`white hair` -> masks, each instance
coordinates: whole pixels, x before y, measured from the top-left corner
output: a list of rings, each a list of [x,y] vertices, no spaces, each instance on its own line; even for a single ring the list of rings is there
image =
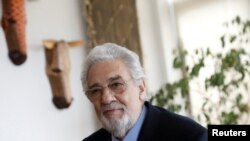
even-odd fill
[[[88,55],[85,62],[83,66],[84,67],[83,69],[81,78],[83,87],[85,91],[88,87],[87,84],[88,72],[92,65],[105,61],[114,60],[118,59],[119,60],[123,61],[127,68],[133,80],[136,82],[140,81],[145,79],[145,74],[141,65],[138,55],[130,50],[126,48],[113,43],[104,43],[106,44],[99,45],[93,48]]]

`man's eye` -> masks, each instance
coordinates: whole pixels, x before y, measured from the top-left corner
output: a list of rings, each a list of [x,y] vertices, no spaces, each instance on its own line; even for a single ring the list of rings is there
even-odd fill
[[[115,89],[119,88],[123,86],[123,83],[119,82],[114,82],[116,83],[112,83],[111,85],[108,86],[112,89]]]
[[[94,90],[90,90],[89,93],[91,95],[96,95],[100,93],[101,91],[101,89],[92,89]]]

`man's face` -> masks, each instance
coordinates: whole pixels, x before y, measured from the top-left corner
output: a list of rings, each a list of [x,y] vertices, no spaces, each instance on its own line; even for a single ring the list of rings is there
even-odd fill
[[[98,93],[99,97],[94,100],[89,97],[95,108],[96,113],[98,117],[104,125],[104,127],[107,126],[106,128],[113,128],[109,130],[123,130],[115,128],[124,128],[124,126],[133,126],[139,115],[141,111],[144,102],[142,98],[145,94],[145,88],[144,81],[140,81],[140,84],[135,84],[134,80],[132,79],[130,74],[124,63],[120,60],[111,60],[109,61],[105,61],[94,65],[89,69],[87,83],[88,81],[88,87],[91,91],[91,94],[95,94]],[[131,123],[133,125],[127,125]]]

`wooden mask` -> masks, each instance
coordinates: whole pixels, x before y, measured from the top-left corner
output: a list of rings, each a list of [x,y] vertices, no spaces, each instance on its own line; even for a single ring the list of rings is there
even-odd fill
[[[70,72],[69,47],[72,46],[78,46],[82,45],[82,41],[64,42],[66,41],[60,40],[62,41],[50,40],[44,40],[43,43],[45,51],[46,59],[46,73],[50,83],[53,96],[53,102],[55,106],[59,109],[68,108],[71,103],[73,99],[73,98],[70,91],[70,80],[69,76]]]
[[[25,5],[25,0],[2,0],[2,5],[3,3],[2,10],[2,19],[1,23],[4,31],[7,44],[8,48],[8,54],[11,61],[16,65],[20,65],[25,62],[26,58],[27,58],[26,45],[25,27],[26,25]]]

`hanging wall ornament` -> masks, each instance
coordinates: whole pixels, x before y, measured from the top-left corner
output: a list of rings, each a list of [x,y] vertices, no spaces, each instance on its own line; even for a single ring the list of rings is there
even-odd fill
[[[139,55],[141,61],[143,60],[142,55],[142,51],[140,41],[139,29],[138,24],[136,4],[136,0],[82,0],[84,3],[83,8],[84,12],[84,16],[87,26],[88,34],[90,41],[90,45],[91,47],[108,42],[115,43],[127,47],[135,52]]]
[[[61,41],[51,40],[45,40],[44,39],[43,44],[45,50],[46,60],[46,73],[50,83],[53,97],[53,102],[55,106],[59,109],[61,109],[69,107],[72,102],[73,98],[70,91],[70,80],[69,76],[70,72],[70,64],[69,51],[69,47],[81,46],[83,43],[83,41],[78,41],[66,42],[62,40]]]
[[[2,17],[2,26],[4,31],[7,44],[8,48],[8,54],[12,62],[16,65],[20,65],[25,62],[26,58],[27,58],[26,47],[25,24],[26,26],[25,6],[25,0],[2,0],[2,10],[3,8]]]

